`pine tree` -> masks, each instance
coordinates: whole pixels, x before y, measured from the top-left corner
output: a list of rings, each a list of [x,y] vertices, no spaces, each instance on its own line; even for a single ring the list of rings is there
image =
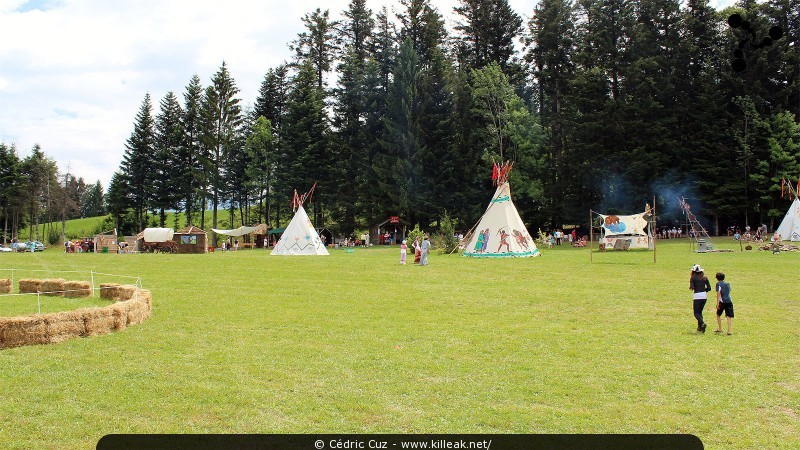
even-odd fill
[[[203,103],[202,115],[204,128],[203,133],[203,143],[207,150],[205,167],[211,191],[212,209],[212,227],[217,229],[218,215],[218,207],[220,203],[220,197],[225,191],[226,176],[223,172],[227,159],[231,153],[239,150],[240,141],[237,134],[242,121],[241,110],[237,96],[239,91],[227,68],[224,61],[217,73],[213,76],[211,85],[206,88]],[[216,243],[216,233],[212,233],[212,243]]]
[[[125,195],[129,200],[135,212],[138,231],[144,230],[145,220],[145,212],[150,205],[148,201],[151,197],[151,175],[153,171],[154,140],[155,136],[151,100],[148,92],[145,97],[135,119],[133,132],[126,143],[126,147],[120,169],[121,182]]]
[[[96,183],[88,185],[81,199],[80,206],[80,217],[96,217],[106,214],[105,201],[105,192],[99,179]]]
[[[457,50],[461,65],[474,69],[480,69],[493,62],[499,65],[506,74],[520,81],[521,69],[515,61],[515,53],[514,42],[521,37],[523,29],[521,17],[511,8],[507,0],[460,0],[460,5],[453,9],[463,19],[455,25],[455,29],[458,33]]]
[[[9,230],[9,218],[14,224],[13,216],[19,213],[21,208],[20,201],[22,194],[22,187],[24,182],[21,172],[21,162],[13,145],[8,146],[0,141],[0,208],[2,208],[3,226],[3,245],[8,244],[9,231],[13,237],[15,230]]]
[[[202,192],[202,181],[203,172],[201,161],[203,150],[202,133],[203,135],[202,116],[203,91],[199,76],[194,74],[185,89],[183,113],[181,122],[184,134],[183,143],[179,148],[176,164],[176,187],[179,200],[183,202],[187,226],[194,223],[192,218],[194,207],[199,204],[201,215],[200,225],[204,227],[205,197]],[[202,201],[198,202],[198,196]]]
[[[170,91],[165,95],[160,104],[160,111],[155,120],[155,143],[151,184],[152,189],[151,206],[159,210],[159,225],[164,228],[166,219],[165,210],[176,208],[179,200],[180,176],[177,169],[185,162],[181,156],[186,153],[183,148],[185,144],[185,134],[181,120],[184,115],[176,95]]]
[[[290,48],[295,51],[296,66],[301,66],[305,63],[309,63],[315,68],[317,87],[324,92],[325,86],[325,76],[331,69],[338,46],[335,30],[338,25],[338,21],[331,21],[328,9],[323,12],[318,7],[314,12],[304,15],[302,19],[307,31],[300,33],[295,41],[291,44]]]

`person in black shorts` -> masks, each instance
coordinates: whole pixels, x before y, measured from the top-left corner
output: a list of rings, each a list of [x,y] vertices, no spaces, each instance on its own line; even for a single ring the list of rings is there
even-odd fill
[[[732,335],[732,320],[734,317],[734,310],[732,300],[730,295],[731,287],[729,283],[725,281],[725,273],[718,272],[716,275],[717,282],[714,290],[717,292],[717,308],[716,313],[718,325],[718,329],[714,333],[723,333],[721,317],[724,311],[727,319],[727,335]]]

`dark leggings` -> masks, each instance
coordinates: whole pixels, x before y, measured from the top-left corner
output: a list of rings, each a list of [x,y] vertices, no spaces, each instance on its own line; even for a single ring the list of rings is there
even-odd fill
[[[695,299],[694,302],[694,315],[698,322],[698,329],[700,329],[704,322],[702,314],[704,307],[708,299]]]

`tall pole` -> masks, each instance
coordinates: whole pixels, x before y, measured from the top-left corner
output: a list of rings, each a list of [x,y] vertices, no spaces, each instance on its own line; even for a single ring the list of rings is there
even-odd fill
[[[653,258],[654,265],[656,262],[656,243],[657,227],[656,204],[656,198],[657,197],[653,196],[652,219],[653,217],[653,230],[651,230],[651,237],[653,240],[653,254],[654,260]]]
[[[593,229],[592,216],[592,212],[590,209],[589,213],[589,217],[590,239],[589,246],[590,259],[590,263],[591,263],[593,259],[593,254],[592,256],[593,250],[592,251],[593,245]]]

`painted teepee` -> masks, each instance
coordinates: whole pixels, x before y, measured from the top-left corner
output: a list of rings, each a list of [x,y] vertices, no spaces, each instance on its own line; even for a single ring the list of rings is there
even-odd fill
[[[314,189],[314,186],[309,192],[300,196],[295,192],[292,204],[296,210],[295,214],[272,251],[270,255],[330,255],[325,247],[302,205],[306,198],[310,196]]]
[[[479,223],[474,227],[472,234],[464,250],[463,256],[491,258],[502,257],[532,257],[540,254],[532,238],[512,202],[508,177],[512,166],[509,162],[501,166],[494,164],[492,179],[497,186],[496,191]]]

